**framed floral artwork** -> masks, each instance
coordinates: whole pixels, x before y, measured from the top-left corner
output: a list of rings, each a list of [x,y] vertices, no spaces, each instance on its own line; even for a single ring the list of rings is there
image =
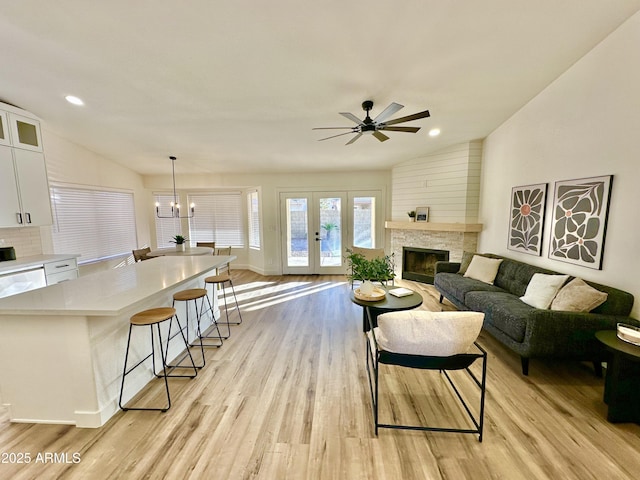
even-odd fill
[[[547,187],[546,183],[532,185],[513,187],[511,197],[510,222],[509,226],[508,249],[534,255],[541,255]]]
[[[555,192],[553,206],[552,228],[549,249],[549,258],[595,269],[601,269],[607,221],[613,175],[602,176],[575,180],[559,181],[555,183]]]

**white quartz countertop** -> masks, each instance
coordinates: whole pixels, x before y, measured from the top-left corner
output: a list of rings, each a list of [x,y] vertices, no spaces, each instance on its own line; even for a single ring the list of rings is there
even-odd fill
[[[107,316],[118,315],[135,304],[144,301],[153,295],[185,282],[236,259],[236,256],[170,256],[160,257],[126,266],[83,276],[76,279],[0,299],[0,315],[92,315]]]
[[[41,267],[46,263],[48,263],[65,260],[79,257],[79,254],[52,254],[48,255],[38,255],[19,258],[13,260],[0,262],[0,275],[27,270],[33,268]]]

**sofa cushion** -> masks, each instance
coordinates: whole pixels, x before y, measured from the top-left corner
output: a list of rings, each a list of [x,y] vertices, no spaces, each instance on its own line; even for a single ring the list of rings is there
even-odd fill
[[[492,285],[498,271],[502,259],[493,259],[478,255],[474,255],[469,266],[464,274],[464,277],[472,278]]]
[[[554,274],[559,273],[510,259],[504,258],[494,281],[494,284],[511,293],[519,297],[523,296],[532,277],[535,273]]]
[[[386,313],[378,316],[378,327],[374,329],[375,336],[379,346],[383,350],[395,353],[444,357],[467,352],[480,333],[483,321],[484,314],[477,312],[438,312],[412,310],[406,311]]]
[[[589,312],[607,300],[608,294],[600,291],[590,286],[583,280],[579,278],[575,278],[561,289],[556,296],[551,305],[551,310],[556,310],[580,312]]]
[[[491,291],[500,292],[505,291],[500,288],[471,278],[463,277],[462,275],[454,273],[438,273],[435,280],[435,285],[440,291],[445,293],[445,296],[452,296],[461,303],[464,303],[465,297],[466,294],[471,291]]]
[[[569,278],[569,275],[550,275],[539,273],[535,273],[532,277],[528,285],[524,296],[520,297],[520,300],[535,308],[546,309],[550,306],[557,294]]]
[[[481,311],[485,313],[485,323],[489,323],[495,328],[501,331],[506,335],[515,341],[521,343],[524,341],[526,331],[527,319],[536,309],[524,303],[517,297],[511,294],[504,292],[486,292],[476,291],[467,293],[465,297],[465,304],[472,310],[477,311]]]

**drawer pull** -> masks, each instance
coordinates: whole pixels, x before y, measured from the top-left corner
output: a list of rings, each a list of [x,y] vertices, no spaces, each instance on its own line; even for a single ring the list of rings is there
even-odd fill
[[[69,264],[66,264],[62,265],[56,265],[55,268],[65,268],[70,266]]]

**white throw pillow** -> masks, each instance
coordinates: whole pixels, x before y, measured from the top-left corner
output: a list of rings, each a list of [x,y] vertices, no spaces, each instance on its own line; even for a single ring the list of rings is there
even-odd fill
[[[440,312],[434,312],[419,310],[384,313],[378,317],[378,326],[374,331],[378,344],[381,349],[389,352],[407,354],[444,357],[467,352],[480,333],[485,313],[468,311]]]
[[[569,277],[569,275],[554,275],[535,273],[532,277],[528,285],[524,296],[519,299],[533,307],[541,309],[547,309],[557,294]]]
[[[474,255],[469,266],[464,274],[464,277],[472,278],[492,285],[494,281],[501,263],[503,259],[493,259],[478,255]]]

